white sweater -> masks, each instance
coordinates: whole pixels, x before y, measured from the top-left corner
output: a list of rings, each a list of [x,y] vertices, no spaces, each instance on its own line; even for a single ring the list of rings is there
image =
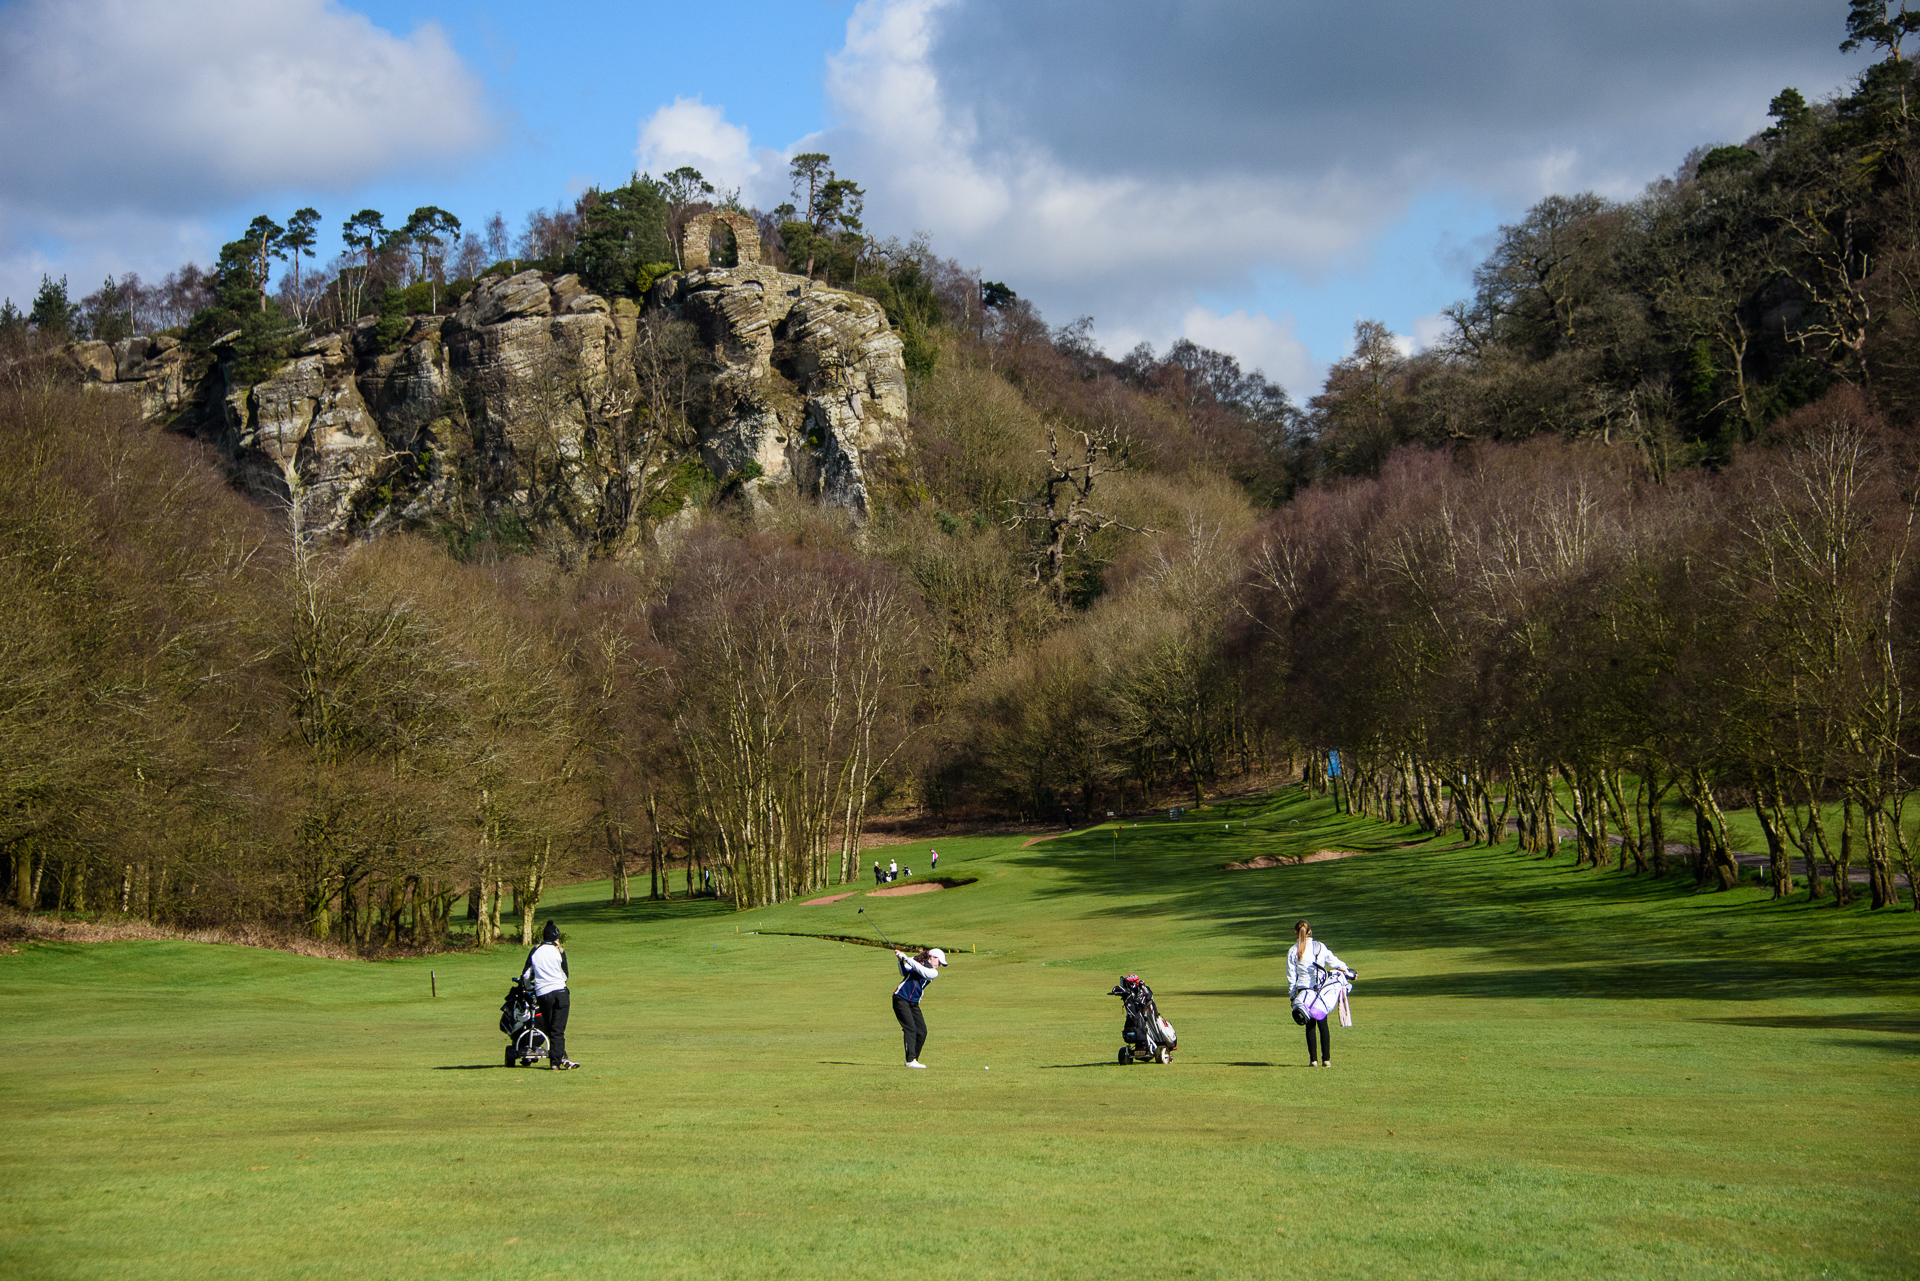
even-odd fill
[[[568,988],[568,978],[565,959],[559,947],[551,943],[543,943],[532,951],[525,973],[531,977],[536,996],[544,996]]]
[[[1300,957],[1297,943],[1289,947],[1287,953],[1287,973],[1289,994],[1303,987],[1314,986],[1315,975],[1313,967],[1317,966],[1342,969],[1348,968],[1333,953],[1317,940],[1309,940],[1305,958]]]

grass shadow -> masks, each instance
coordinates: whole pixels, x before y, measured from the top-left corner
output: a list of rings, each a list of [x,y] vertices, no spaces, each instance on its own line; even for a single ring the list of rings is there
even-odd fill
[[[1096,1062],[1072,1064],[1041,1065],[1041,1070],[1051,1070],[1126,1066],[1120,1064],[1115,1060],[1106,1060]]]
[[[1365,995],[1638,999],[1688,997],[1742,1000],[1920,993],[1920,984],[1885,916],[1797,899],[1773,902],[1758,888],[1703,894],[1687,876],[1632,875],[1617,868],[1577,869],[1568,854],[1549,860],[1520,853],[1512,842],[1490,849],[1438,843],[1411,829],[1335,812],[1330,800],[1294,787],[1262,799],[1246,798],[1192,812],[1187,819],[1077,832],[1006,856],[1010,863],[1046,871],[1036,896],[1068,905],[1084,919],[1138,922],[1155,918],[1193,922],[1239,943],[1248,957],[1278,966],[1300,917],[1315,919],[1318,936],[1340,954],[1438,949],[1476,954],[1488,968],[1361,982]],[[1370,849],[1368,857],[1251,871],[1224,871],[1222,864],[1267,854],[1293,858],[1322,849]],[[1789,940],[1778,928],[1781,915],[1815,912],[1819,929]],[[1284,995],[1275,986],[1187,994],[1265,997]]]
[[[731,901],[711,898],[682,899],[655,901],[638,898],[629,903],[616,905],[605,901],[543,902],[536,913],[536,921],[544,921],[550,917],[560,923],[563,929],[570,923],[604,925],[680,922],[711,917],[732,917],[736,915]]]
[[[1764,1028],[1822,1030],[1871,1031],[1920,1036],[1920,1014],[1904,1013],[1854,1013],[1850,1014],[1729,1017],[1699,1019],[1695,1022]]]

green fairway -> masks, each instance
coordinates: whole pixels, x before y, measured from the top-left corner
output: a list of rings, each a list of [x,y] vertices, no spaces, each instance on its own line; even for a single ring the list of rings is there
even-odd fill
[[[1763,889],[1712,894],[1493,851],[1398,845],[1415,834],[1347,818],[1296,792],[1121,831],[1106,828],[1024,847],[1022,838],[938,839],[941,875],[976,883],[911,897],[868,897],[736,914],[708,902],[608,908],[604,883],[554,895],[573,970],[572,1074],[502,1068],[498,1008],[523,949],[366,965],[191,943],[30,946],[0,962],[21,1055],[0,1089],[9,1135],[0,1157],[0,1275],[8,1278],[867,1277],[1888,1277],[1920,1276],[1920,1000],[1913,915],[1767,903]],[[1352,1029],[1333,1028],[1334,1069],[1312,1072],[1286,1005],[1283,953],[1299,916],[1358,973]],[[902,1070],[888,952],[784,933],[872,935],[874,923],[899,941],[957,952],[926,998],[928,1072]],[[1122,1009],[1108,990],[1127,971],[1143,975],[1181,1036],[1172,1065],[1116,1065]],[[1327,848],[1369,850],[1340,862],[1221,872],[1228,860]]]

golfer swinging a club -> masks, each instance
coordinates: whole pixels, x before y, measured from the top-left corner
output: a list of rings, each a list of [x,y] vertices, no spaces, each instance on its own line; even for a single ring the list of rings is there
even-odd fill
[[[929,948],[912,957],[896,949],[895,953],[903,980],[893,993],[893,1010],[902,1029],[906,1061],[905,1066],[911,1069],[922,1069],[926,1066],[919,1061],[918,1056],[927,1038],[927,1027],[920,1009],[920,1001],[926,987],[938,974],[938,967],[947,966],[945,954],[940,948]]]

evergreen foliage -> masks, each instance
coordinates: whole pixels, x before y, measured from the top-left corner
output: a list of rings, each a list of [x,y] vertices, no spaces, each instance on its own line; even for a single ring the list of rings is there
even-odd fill
[[[612,189],[591,191],[581,199],[579,237],[567,264],[594,290],[610,296],[636,296],[649,287],[655,277],[650,266],[675,258],[668,236],[668,199],[660,184],[646,175],[635,174],[626,185]]]
[[[50,339],[63,340],[74,333],[80,323],[80,308],[69,300],[66,276],[62,276],[57,282],[43,274],[41,285],[30,310],[27,314],[27,320],[34,330]]]

